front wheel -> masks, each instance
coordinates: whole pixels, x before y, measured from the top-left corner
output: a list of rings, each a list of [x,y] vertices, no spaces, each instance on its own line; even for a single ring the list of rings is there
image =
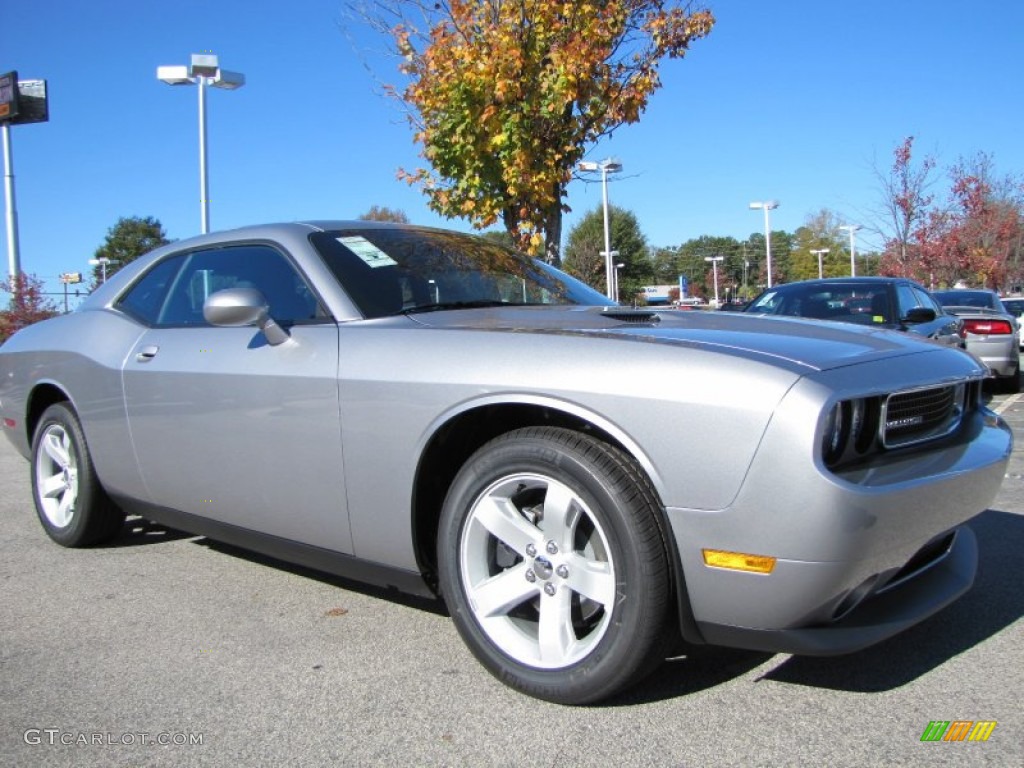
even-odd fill
[[[589,436],[558,428],[527,428],[496,438],[475,453],[457,475],[444,504],[438,538],[440,586],[459,632],[480,661],[503,682],[530,695],[564,704],[590,703],[609,696],[638,680],[659,658],[670,601],[668,565],[656,498],[648,480],[630,456]]]
[[[101,542],[114,536],[123,524],[125,516],[106,495],[96,476],[80,424],[74,411],[64,402],[46,408],[35,430],[31,456],[33,498],[39,519],[50,538],[65,547],[82,547]]]

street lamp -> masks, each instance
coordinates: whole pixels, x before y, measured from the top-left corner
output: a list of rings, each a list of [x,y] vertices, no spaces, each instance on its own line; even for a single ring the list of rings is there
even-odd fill
[[[619,303],[620,294],[619,287],[619,278],[620,270],[625,267],[625,262],[614,263],[614,274],[615,278],[614,295],[615,293],[614,299],[616,303]],[[613,258],[618,258],[618,251],[613,251]]]
[[[91,259],[87,262],[93,266],[101,266],[101,284],[105,283],[107,276],[107,265],[120,263],[120,261],[106,257],[98,257],[100,258]]]
[[[219,67],[217,55],[208,54],[191,54],[191,65],[158,66],[157,71],[158,79],[170,85],[189,85],[198,84],[199,102],[199,138],[201,234],[209,233],[209,205],[207,159],[206,85],[231,91],[245,85],[245,76],[240,73],[223,70]]]
[[[753,202],[749,204],[749,209],[763,209],[764,213],[766,249],[767,287],[771,288],[773,284],[772,275],[771,246],[770,243],[770,210],[777,208],[780,202],[774,200]]]
[[[599,162],[587,161],[579,162],[578,170],[592,172],[600,170],[602,177],[603,205],[604,219],[604,239],[605,247],[603,253],[605,257],[606,281],[606,295],[611,299],[615,300],[614,288],[612,284],[615,278],[611,253],[608,194],[608,174],[622,171],[623,166],[620,161],[608,158]]]
[[[715,256],[713,257],[705,257],[704,260],[713,264],[714,285],[715,303],[716,309],[720,307],[719,298],[718,277],[717,264],[723,260],[724,256]]]
[[[606,259],[606,263],[611,262],[613,265],[611,289],[610,288],[609,296],[613,301],[618,302],[618,276],[617,267],[625,265],[614,264],[614,260],[618,258],[621,253],[617,250],[613,250],[609,252],[602,251],[598,254]]]
[[[855,224],[851,225],[840,225],[838,229],[848,230],[850,239],[850,261],[851,277],[856,276],[855,259],[855,232],[863,227],[860,225]]]
[[[818,263],[818,267],[819,279],[823,279],[823,265],[822,256],[829,253],[829,249],[811,249],[810,253],[817,256]]]

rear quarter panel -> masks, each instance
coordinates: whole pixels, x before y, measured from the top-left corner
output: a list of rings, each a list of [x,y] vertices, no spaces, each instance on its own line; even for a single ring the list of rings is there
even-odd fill
[[[18,451],[27,456],[31,438],[28,416],[33,390],[42,385],[51,386],[63,392],[79,416],[98,476],[108,490],[146,499],[137,467],[126,422],[122,395],[121,368],[124,356],[142,332],[141,327],[122,315],[106,310],[73,313],[30,326],[9,339],[2,348],[2,388],[0,392],[6,415],[9,404],[18,425],[10,436]]]

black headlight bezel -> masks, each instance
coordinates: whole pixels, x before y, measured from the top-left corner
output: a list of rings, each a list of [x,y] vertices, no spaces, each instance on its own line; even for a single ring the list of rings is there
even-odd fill
[[[824,466],[833,471],[867,461],[887,451],[899,450],[947,438],[959,428],[966,414],[979,406],[981,394],[981,381],[974,379],[857,398],[848,398],[832,401],[822,415],[818,447]],[[905,414],[908,410],[931,408],[936,400],[941,401],[941,411],[908,418]]]

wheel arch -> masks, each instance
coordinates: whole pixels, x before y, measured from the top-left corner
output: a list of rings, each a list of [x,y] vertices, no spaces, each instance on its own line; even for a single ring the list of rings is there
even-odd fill
[[[692,614],[678,551],[663,507],[659,478],[655,476],[650,460],[628,436],[575,407],[556,401],[539,400],[510,402],[506,400],[475,404],[449,416],[433,429],[421,452],[414,480],[411,500],[413,545],[420,571],[432,589],[437,590],[437,536],[442,505],[449,488],[459,470],[472,454],[490,440],[509,431],[532,426],[554,426],[584,433],[613,446],[633,459],[650,482],[656,500],[665,553],[668,560],[673,598],[678,608],[678,624],[684,637],[691,642],[702,642]]]
[[[31,445],[39,420],[48,407],[59,402],[68,402],[70,407],[77,412],[67,392],[54,382],[43,381],[33,387],[26,401],[23,427],[27,444]]]

